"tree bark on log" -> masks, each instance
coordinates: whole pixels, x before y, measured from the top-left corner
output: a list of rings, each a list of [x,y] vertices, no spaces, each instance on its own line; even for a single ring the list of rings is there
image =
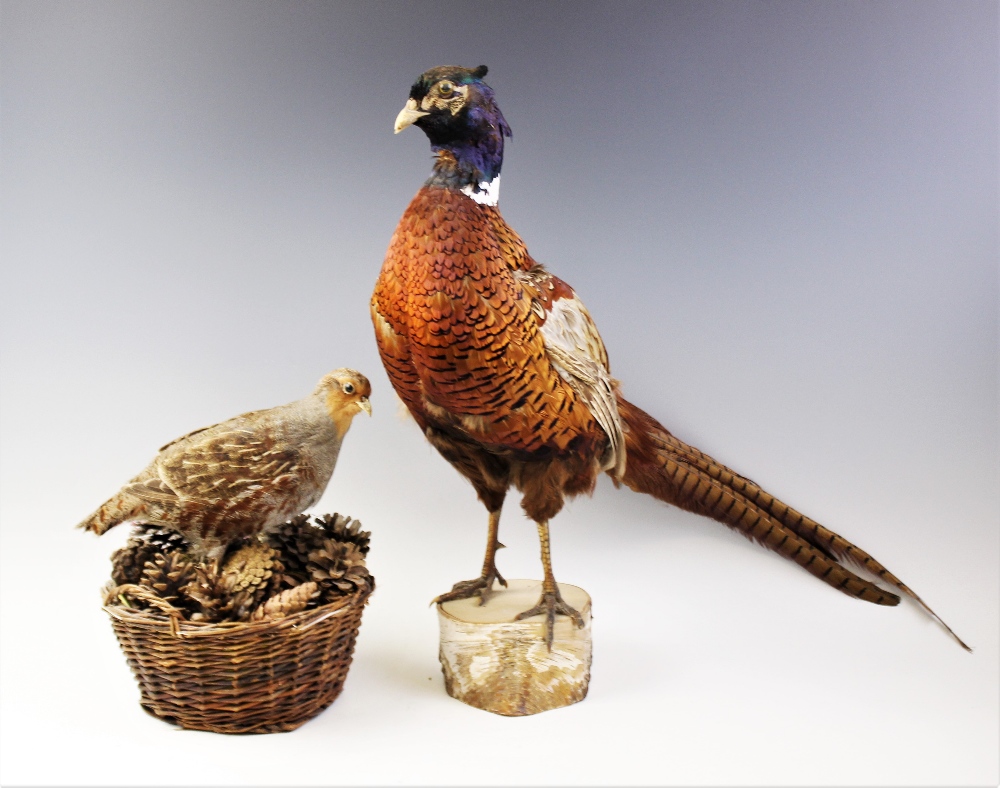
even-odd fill
[[[588,689],[592,653],[591,630],[591,601],[586,592],[575,586],[559,583],[559,589],[565,602],[579,611],[585,623],[580,629],[566,616],[556,616],[552,649],[548,649],[545,642],[544,617],[539,615],[520,621],[515,620],[517,614],[534,606],[541,595],[541,582],[534,580],[510,580],[507,589],[498,586],[486,604],[481,606],[478,598],[450,601],[438,605],[440,632],[440,659],[448,693],[453,697],[475,707],[506,716],[523,716],[566,706],[584,699]]]

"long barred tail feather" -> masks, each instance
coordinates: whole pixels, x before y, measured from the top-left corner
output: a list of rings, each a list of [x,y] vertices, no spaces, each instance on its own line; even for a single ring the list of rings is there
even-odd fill
[[[873,557],[850,542],[772,496],[749,479],[738,474],[675,437],[653,418],[618,394],[618,409],[625,431],[627,466],[622,480],[626,486],[687,510],[719,521],[754,541],[797,563],[815,576],[846,594],[880,605],[897,605],[901,597],[855,574],[846,565],[853,565],[910,597],[944,628],[965,650],[972,651],[921,598]]]

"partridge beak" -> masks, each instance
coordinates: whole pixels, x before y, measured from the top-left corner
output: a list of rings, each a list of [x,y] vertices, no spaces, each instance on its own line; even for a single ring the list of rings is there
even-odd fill
[[[356,403],[360,411],[361,410],[364,411],[367,415],[372,416],[372,409],[368,397],[363,397]]]
[[[417,109],[416,99],[410,98],[404,107],[397,116],[394,126],[394,133],[397,134],[414,123],[420,118],[429,114],[429,113]]]

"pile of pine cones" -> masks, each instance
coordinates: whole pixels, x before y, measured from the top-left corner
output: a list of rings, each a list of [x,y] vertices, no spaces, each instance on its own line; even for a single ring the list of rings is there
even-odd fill
[[[221,561],[200,564],[189,554],[187,541],[176,531],[149,525],[137,525],[127,544],[112,555],[112,582],[105,588],[105,605],[117,604],[157,612],[143,594],[129,591],[137,586],[159,597],[190,620],[210,623],[277,620],[309,608],[325,605],[366,586],[374,589],[374,580],[365,565],[371,533],[361,530],[358,522],[339,514],[319,516],[310,524],[308,515],[300,514],[261,539],[249,539],[232,546]]]

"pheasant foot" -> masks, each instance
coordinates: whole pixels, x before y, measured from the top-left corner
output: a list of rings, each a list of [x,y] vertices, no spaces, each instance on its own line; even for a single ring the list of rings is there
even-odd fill
[[[537,615],[545,615],[545,637],[547,648],[551,651],[554,633],[555,618],[557,614],[564,615],[570,618],[578,628],[584,628],[584,621],[580,613],[574,608],[568,605],[562,598],[557,587],[551,590],[546,589],[543,585],[543,592],[538,604],[534,607],[517,615],[515,620],[522,620]]]
[[[451,591],[440,595],[433,600],[431,604],[439,604],[445,602],[473,597],[478,595],[480,599],[480,605],[485,605],[489,599],[495,592],[493,585],[495,580],[506,588],[507,582],[495,568],[491,571],[487,572],[475,579],[456,582]]]

